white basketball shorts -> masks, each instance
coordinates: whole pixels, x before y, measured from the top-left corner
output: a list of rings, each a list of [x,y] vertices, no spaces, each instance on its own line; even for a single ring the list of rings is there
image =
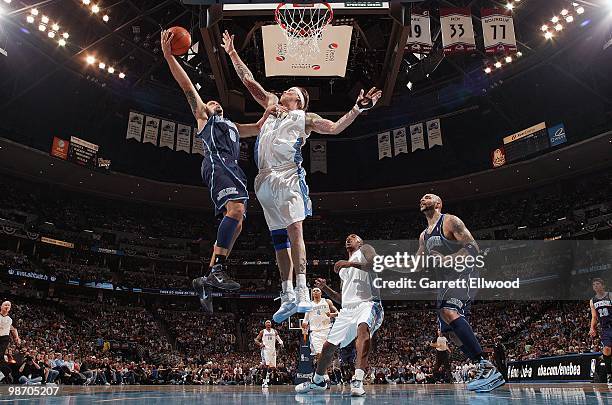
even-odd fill
[[[361,323],[365,323],[369,326],[370,336],[373,336],[382,323],[384,316],[382,305],[378,302],[367,301],[369,302],[362,302],[353,306],[343,307],[340,311],[338,316],[335,321],[327,338],[328,342],[334,345],[344,347],[351,343],[357,336],[358,327]]]

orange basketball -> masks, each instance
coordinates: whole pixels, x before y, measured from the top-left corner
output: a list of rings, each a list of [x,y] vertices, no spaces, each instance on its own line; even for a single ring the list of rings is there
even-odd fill
[[[171,42],[171,51],[173,55],[179,56],[185,54],[189,49],[191,45],[191,37],[189,33],[185,28],[179,26],[176,26],[169,28],[169,31],[174,34]]]

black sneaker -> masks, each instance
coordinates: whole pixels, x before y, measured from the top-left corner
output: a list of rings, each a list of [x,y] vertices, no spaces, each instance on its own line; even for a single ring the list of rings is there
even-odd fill
[[[213,266],[209,275],[205,279],[204,283],[208,286],[230,291],[239,290],[241,286],[240,284],[232,280],[226,273],[223,264],[218,264]]]

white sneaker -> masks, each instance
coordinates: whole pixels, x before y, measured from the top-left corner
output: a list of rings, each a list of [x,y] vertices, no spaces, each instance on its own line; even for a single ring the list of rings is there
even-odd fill
[[[267,381],[264,380],[261,387],[264,388],[268,388],[268,384]]]
[[[311,392],[322,392],[326,390],[327,389],[327,385],[325,381],[323,381],[319,383],[318,384],[311,380],[312,381],[307,381],[302,383],[295,386],[295,391],[299,394],[303,394]]]
[[[297,300],[297,313],[304,313],[312,311],[313,307],[312,300],[311,302],[308,287],[296,288]]]
[[[351,382],[351,396],[356,397],[360,397],[365,395],[366,393],[364,389],[363,388],[363,382],[360,380],[353,379]]]
[[[279,309],[273,316],[273,321],[276,323],[281,323],[297,312],[296,296],[294,291],[290,291],[281,293],[281,305]]]

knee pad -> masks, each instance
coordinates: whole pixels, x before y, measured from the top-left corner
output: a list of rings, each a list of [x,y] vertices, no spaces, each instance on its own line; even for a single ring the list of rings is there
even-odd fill
[[[271,231],[271,236],[275,251],[279,251],[281,250],[290,248],[291,244],[289,239],[287,229],[280,229]]]

